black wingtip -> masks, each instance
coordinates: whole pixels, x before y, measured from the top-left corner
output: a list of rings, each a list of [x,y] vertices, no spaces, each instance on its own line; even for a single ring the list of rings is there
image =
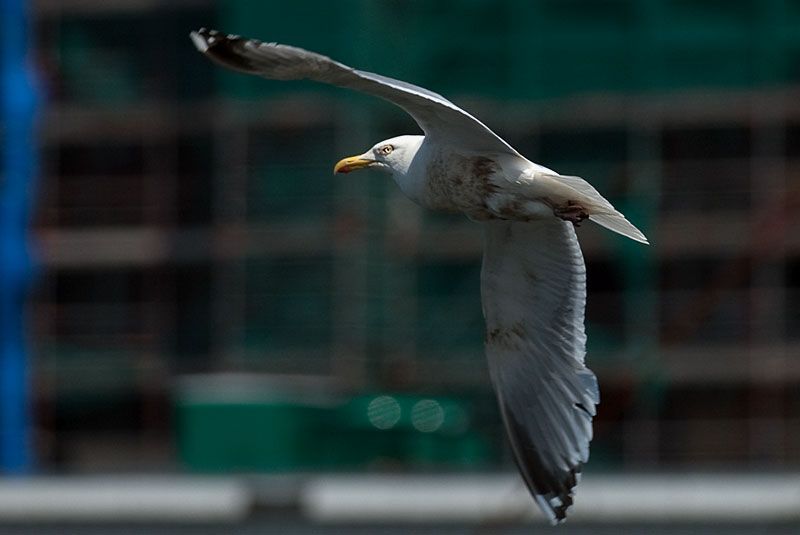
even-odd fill
[[[536,502],[548,518],[551,525],[563,523],[572,509],[573,505],[573,494],[580,478],[582,468],[580,463],[567,470],[554,470],[545,463],[540,453],[532,442],[527,438],[525,429],[509,411],[501,409],[501,413],[506,421],[509,438],[512,444],[513,456],[525,483]]]
[[[246,43],[258,47],[262,42],[251,39],[246,39],[236,34],[225,34],[216,30],[202,29],[190,32],[190,37],[197,50],[205,55],[215,62],[227,68],[249,74],[256,74],[256,68],[242,51]]]

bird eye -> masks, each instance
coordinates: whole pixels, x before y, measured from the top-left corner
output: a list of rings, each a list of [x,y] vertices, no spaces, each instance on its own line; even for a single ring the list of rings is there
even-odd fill
[[[395,148],[391,145],[383,145],[379,150],[380,154],[386,155],[390,154],[394,149]]]

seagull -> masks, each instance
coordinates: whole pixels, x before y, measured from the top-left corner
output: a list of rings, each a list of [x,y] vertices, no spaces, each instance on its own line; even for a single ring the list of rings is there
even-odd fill
[[[398,80],[352,68],[322,55],[295,47],[201,29],[189,34],[197,49],[218,64],[235,71],[278,80],[307,79],[378,96],[402,108],[414,119],[425,135],[404,135],[381,141],[362,154],[342,159],[334,166],[334,173],[346,173],[362,169],[373,169],[390,174],[406,197],[427,209],[464,214],[484,227],[484,247],[481,274],[481,301],[486,324],[484,344],[499,410],[516,464],[532,496],[552,524],[563,522],[571,510],[583,463],[588,462],[593,420],[600,397],[596,377],[585,365],[585,332],[586,270],[574,227],[587,219],[645,245],[648,239],[588,182],[579,177],[563,175],[528,160],[475,117],[435,92]]]

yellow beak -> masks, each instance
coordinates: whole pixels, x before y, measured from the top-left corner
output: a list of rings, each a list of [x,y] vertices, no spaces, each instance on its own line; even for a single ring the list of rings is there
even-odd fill
[[[358,156],[354,156],[342,159],[334,166],[334,174],[339,173],[346,173],[369,166],[376,161],[364,158],[362,154]]]

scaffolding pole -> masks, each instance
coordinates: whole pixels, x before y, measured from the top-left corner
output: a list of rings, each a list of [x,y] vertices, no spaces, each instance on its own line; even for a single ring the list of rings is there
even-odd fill
[[[36,163],[34,136],[34,118],[37,102],[32,73],[28,61],[28,14],[24,0],[0,0],[2,8],[0,15],[0,143],[2,147],[0,158],[0,472],[8,474],[20,474],[28,472],[31,466],[31,445],[28,366],[23,328],[24,303],[33,264],[27,241],[27,234],[31,211]]]

